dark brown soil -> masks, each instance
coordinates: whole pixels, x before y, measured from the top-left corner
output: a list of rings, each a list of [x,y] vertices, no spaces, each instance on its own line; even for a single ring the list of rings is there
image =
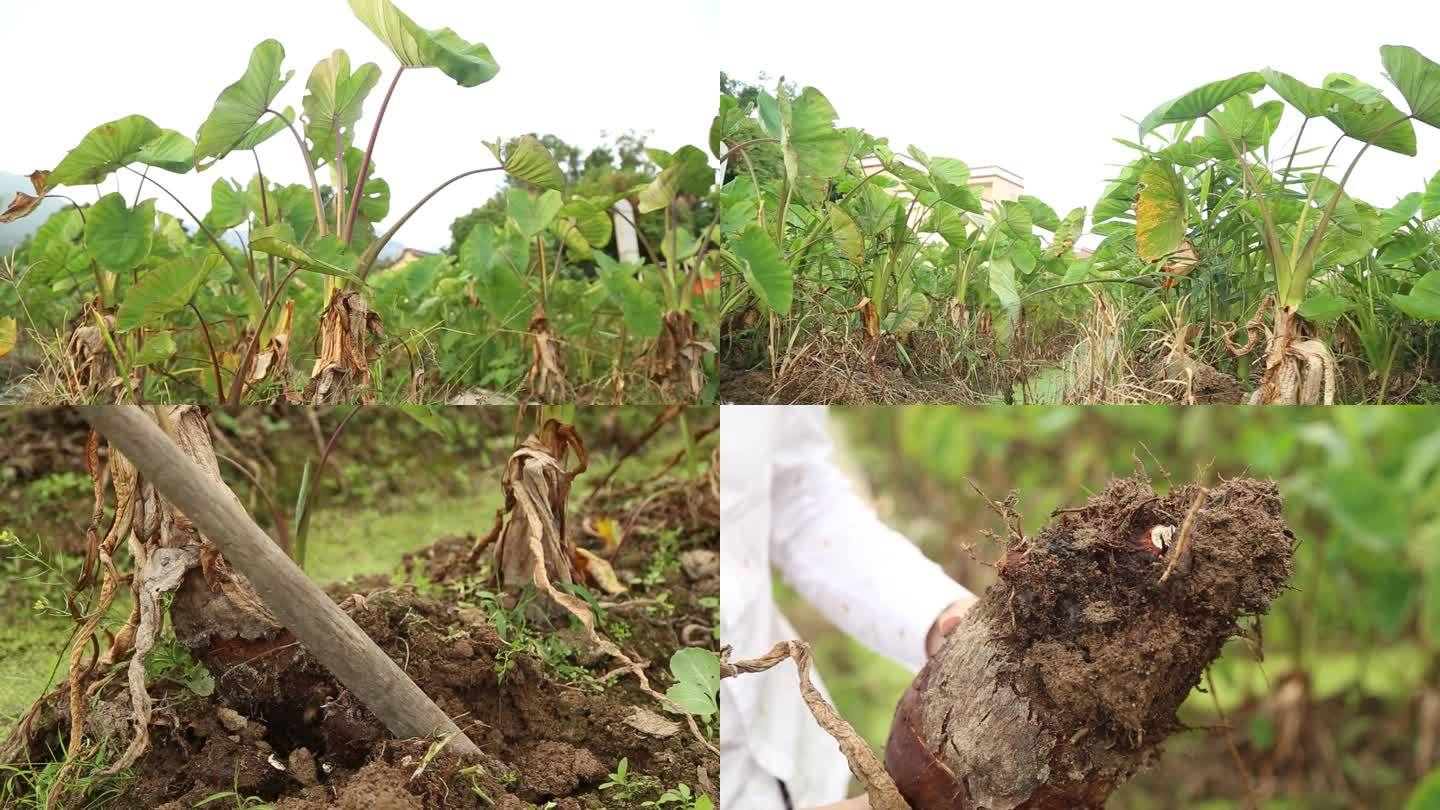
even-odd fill
[[[911,686],[900,706],[887,750],[886,765],[916,809],[949,808],[999,810],[1102,807],[1112,789],[1158,758],[1160,742],[1182,728],[1175,713],[1229,638],[1239,633],[1239,618],[1264,614],[1290,574],[1293,537],[1282,519],[1280,497],[1273,483],[1237,479],[1213,487],[1195,515],[1191,536],[1166,582],[1160,578],[1179,550],[1178,536],[1199,487],[1186,486],[1160,497],[1144,479],[1116,480],[1079,510],[1061,510],[1037,537],[1013,537],[998,567],[1000,576]],[[1152,526],[1172,526],[1176,534],[1159,549],[1149,539]]]
[[[642,690],[632,674],[617,674],[598,687],[526,653],[514,656],[515,666],[500,680],[495,665],[505,646],[490,618],[456,582],[476,590],[494,585],[451,572],[474,540],[457,536],[443,540],[406,558],[421,586],[374,581],[329,589],[330,595],[485,752],[480,761],[464,761],[442,750],[434,755],[427,740],[397,740],[287,634],[275,642],[214,650],[208,663],[216,683],[214,694],[203,699],[180,687],[151,687],[156,706],[151,749],[134,766],[136,776],[113,807],[179,810],[223,791],[258,797],[283,810],[318,808],[526,808],[554,800],[564,810],[637,806],[682,782],[718,798],[718,757]],[[698,600],[718,594],[718,569],[705,563],[718,556],[718,516],[713,507],[691,503],[692,489],[664,478],[649,485],[641,508],[631,500],[639,490],[614,495],[607,511],[642,515],[615,566],[622,578],[633,577],[650,562],[662,530],[679,533],[678,563],[665,569],[663,580],[613,600],[606,614],[629,625],[632,633],[619,644],[634,660],[648,661],[647,676],[662,693],[672,681],[667,662],[674,650],[691,645],[714,649],[713,609]],[[553,634],[580,650],[571,660],[596,680],[618,667],[602,653],[587,654],[584,636],[557,619]],[[623,757],[631,774],[655,779],[653,786],[622,800],[598,788]],[[100,714],[128,719],[128,695],[119,687],[105,689]],[[62,718],[32,753],[38,757],[65,727]],[[651,610],[661,596],[670,607]]]

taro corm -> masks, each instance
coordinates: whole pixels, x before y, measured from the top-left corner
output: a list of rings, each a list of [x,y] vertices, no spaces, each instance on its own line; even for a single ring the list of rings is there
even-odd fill
[[[998,568],[1000,575],[911,685],[897,709],[884,761],[902,795],[917,810],[1033,810],[1101,808],[1112,791],[1145,766],[1157,762],[1164,739],[1183,728],[1175,714],[1229,638],[1238,634],[1240,618],[1264,615],[1290,575],[1295,539],[1282,518],[1280,496],[1273,482],[1237,479],[1207,489],[1191,483],[1159,496],[1144,478],[1118,479],[1080,508],[1059,510],[1038,536],[1024,537],[1016,524]]]

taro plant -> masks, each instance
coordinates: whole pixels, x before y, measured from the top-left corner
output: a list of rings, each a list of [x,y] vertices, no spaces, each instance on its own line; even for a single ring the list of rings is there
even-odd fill
[[[39,337],[48,331],[25,303],[64,300],[55,370],[69,396],[102,399],[208,399],[233,403],[281,397],[317,403],[430,398],[440,384],[453,390],[467,379],[431,379],[424,366],[435,350],[471,354],[493,342],[511,345],[511,367],[528,367],[524,396],[547,401],[572,396],[565,354],[580,355],[582,368],[600,376],[588,338],[609,337],[618,319],[591,317],[602,305],[620,314],[618,346],[605,345],[611,371],[637,365],[661,393],[645,388],[643,396],[695,400],[707,381],[707,305],[691,292],[706,261],[703,240],[682,224],[678,209],[691,207],[710,190],[711,173],[699,149],[650,153],[660,172],[653,182],[606,197],[571,197],[554,156],[533,134],[483,144],[494,164],[467,169],[440,183],[380,231],[376,223],[391,220],[391,188],[378,173],[377,144],[390,102],[407,74],[438,73],[466,89],[490,82],[500,70],[488,47],[445,28],[425,29],[387,0],[349,0],[352,14],[385,44],[396,61],[363,147],[356,128],[384,74],[379,64],[356,65],[339,49],[313,65],[296,108],[281,101],[294,76],[276,39],[257,44],[241,77],[221,92],[193,138],[134,114],[93,129],[53,170],[33,173],[34,194],[18,194],[0,220],[26,217],[48,196],[71,203],[41,226],[0,298]],[[509,176],[506,227],[470,236],[456,269],[437,259],[407,273],[380,271],[382,253],[415,213],[454,183],[495,171]],[[640,215],[662,214],[667,238],[649,253],[650,263],[607,261],[617,202],[634,198]],[[168,190],[158,175],[203,172],[242,152],[255,173],[247,182],[219,178],[212,186],[209,212],[202,216]],[[267,179],[260,148],[276,138],[293,141],[308,182],[283,186]],[[430,300],[488,315],[458,344],[436,345],[447,323],[417,304]],[[74,199],[80,186],[97,186],[119,172],[140,178],[134,200],[112,192],[87,205]],[[184,222],[156,209],[153,188],[187,214]],[[0,354],[14,346],[15,320],[0,321]],[[314,358],[305,376],[292,375],[293,362],[313,343]],[[561,277],[565,259],[586,264],[586,271]],[[444,357],[441,368],[465,367]]]
[[[853,321],[856,330],[873,349],[883,340],[895,343],[903,355],[910,334],[944,324],[961,331],[970,324],[972,307],[983,307],[1004,351],[1020,323],[1024,293],[1062,282],[1076,259],[1072,250],[1084,224],[1084,209],[1075,209],[1062,219],[1047,205],[1032,196],[986,201],[971,185],[970,168],[961,159],[930,155],[913,145],[898,155],[886,140],[857,129],[836,127],[837,111],[820,91],[809,87],[798,92],[781,81],[773,92],[755,90],[752,103],[725,93],[711,128],[712,150],[726,166],[727,181],[721,192],[726,263],[740,284],[728,285],[722,309],[732,325],[768,325],[767,349],[773,369],[780,365],[778,356],[827,315]]]
[[[1440,67],[1410,47],[1384,46],[1380,52],[1388,78],[1405,99],[1410,112],[1403,112],[1380,91],[1348,74],[1332,73],[1317,88],[1273,69],[1246,73],[1204,85],[1159,106],[1139,123],[1140,142],[1129,144],[1145,154],[1127,167],[1096,208],[1096,222],[1127,213],[1125,203],[1133,193],[1133,240],[1140,258],[1179,278],[1187,275],[1207,257],[1224,253],[1237,260],[1230,271],[1241,276],[1262,272],[1270,290],[1250,314],[1245,345],[1231,347],[1237,355],[1263,349],[1263,372],[1252,403],[1315,403],[1335,400],[1336,364],[1331,347],[1304,327],[1305,317],[1332,317],[1347,306],[1333,297],[1306,301],[1328,273],[1369,258],[1379,245],[1385,267],[1417,258],[1427,239],[1411,229],[1401,230],[1420,208],[1420,196],[1405,199],[1398,208],[1382,212],[1345,192],[1354,170],[1371,146],[1410,156],[1416,153],[1414,121],[1440,127]],[[1339,132],[1318,164],[1307,166],[1305,133],[1324,120]],[[1271,153],[1270,145],[1287,105],[1302,117],[1290,150]],[[1419,289],[1392,301],[1408,314],[1423,313],[1432,282],[1416,283]],[[1157,150],[1144,145],[1145,138],[1163,125],[1175,125],[1174,136]],[[1361,145],[1342,170],[1332,162],[1339,146],[1348,139]],[[1281,98],[1256,105],[1251,98],[1268,87]]]

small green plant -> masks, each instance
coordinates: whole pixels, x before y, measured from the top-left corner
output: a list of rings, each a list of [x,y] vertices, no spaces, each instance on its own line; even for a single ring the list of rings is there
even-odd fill
[[[273,810],[274,806],[257,796],[245,796],[237,791],[231,790],[208,795],[196,804],[197,808],[217,802],[231,800],[231,806],[240,810]]]
[[[124,792],[126,786],[133,777],[133,772],[127,769],[116,774],[107,774],[111,750],[109,740],[102,740],[90,755],[78,758],[62,779],[61,769],[65,756],[39,766],[22,767],[0,764],[0,806],[17,810],[47,810],[52,804],[92,810],[111,806]]]
[[[608,792],[608,798],[620,801],[628,801],[637,798],[642,794],[658,790],[661,784],[655,778],[636,773],[632,774],[629,770],[628,757],[620,759],[615,771],[608,775],[608,780],[599,786],[599,791]]]
[[[173,636],[165,636],[145,658],[145,671],[155,680],[167,681],[184,687],[196,696],[205,697],[214,693],[215,679],[203,663],[197,661],[185,647],[178,643]]]
[[[657,546],[644,571],[636,580],[638,584],[648,587],[654,587],[664,583],[667,574],[678,570],[680,566],[678,553],[679,545],[679,536],[672,530],[667,530],[660,533]]]
[[[673,810],[713,810],[713,803],[708,795],[701,793],[695,793],[686,783],[680,783],[676,788],[665,791],[657,800],[644,802],[640,807],[663,807],[667,805],[673,805]]]
[[[666,691],[666,698],[681,711],[708,721],[718,712],[718,693],[720,677],[720,664],[718,656],[709,650],[698,648],[687,648],[675,652],[670,658],[670,670],[677,682]]]
[[[705,597],[700,597],[697,601],[701,606],[711,610],[712,628],[712,634],[714,638],[718,640],[720,635],[719,608],[720,601],[718,597],[710,596]]]

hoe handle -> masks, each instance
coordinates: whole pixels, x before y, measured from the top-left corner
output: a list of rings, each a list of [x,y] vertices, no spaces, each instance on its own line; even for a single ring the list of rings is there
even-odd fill
[[[227,560],[249,579],[266,605],[321,663],[399,738],[434,737],[448,738],[448,746],[459,754],[478,755],[479,749],[437,705],[366,634],[281,551],[227,492],[179,449],[143,410],[133,405],[76,407],[80,414],[116,448],[170,501],[216,544]]]

